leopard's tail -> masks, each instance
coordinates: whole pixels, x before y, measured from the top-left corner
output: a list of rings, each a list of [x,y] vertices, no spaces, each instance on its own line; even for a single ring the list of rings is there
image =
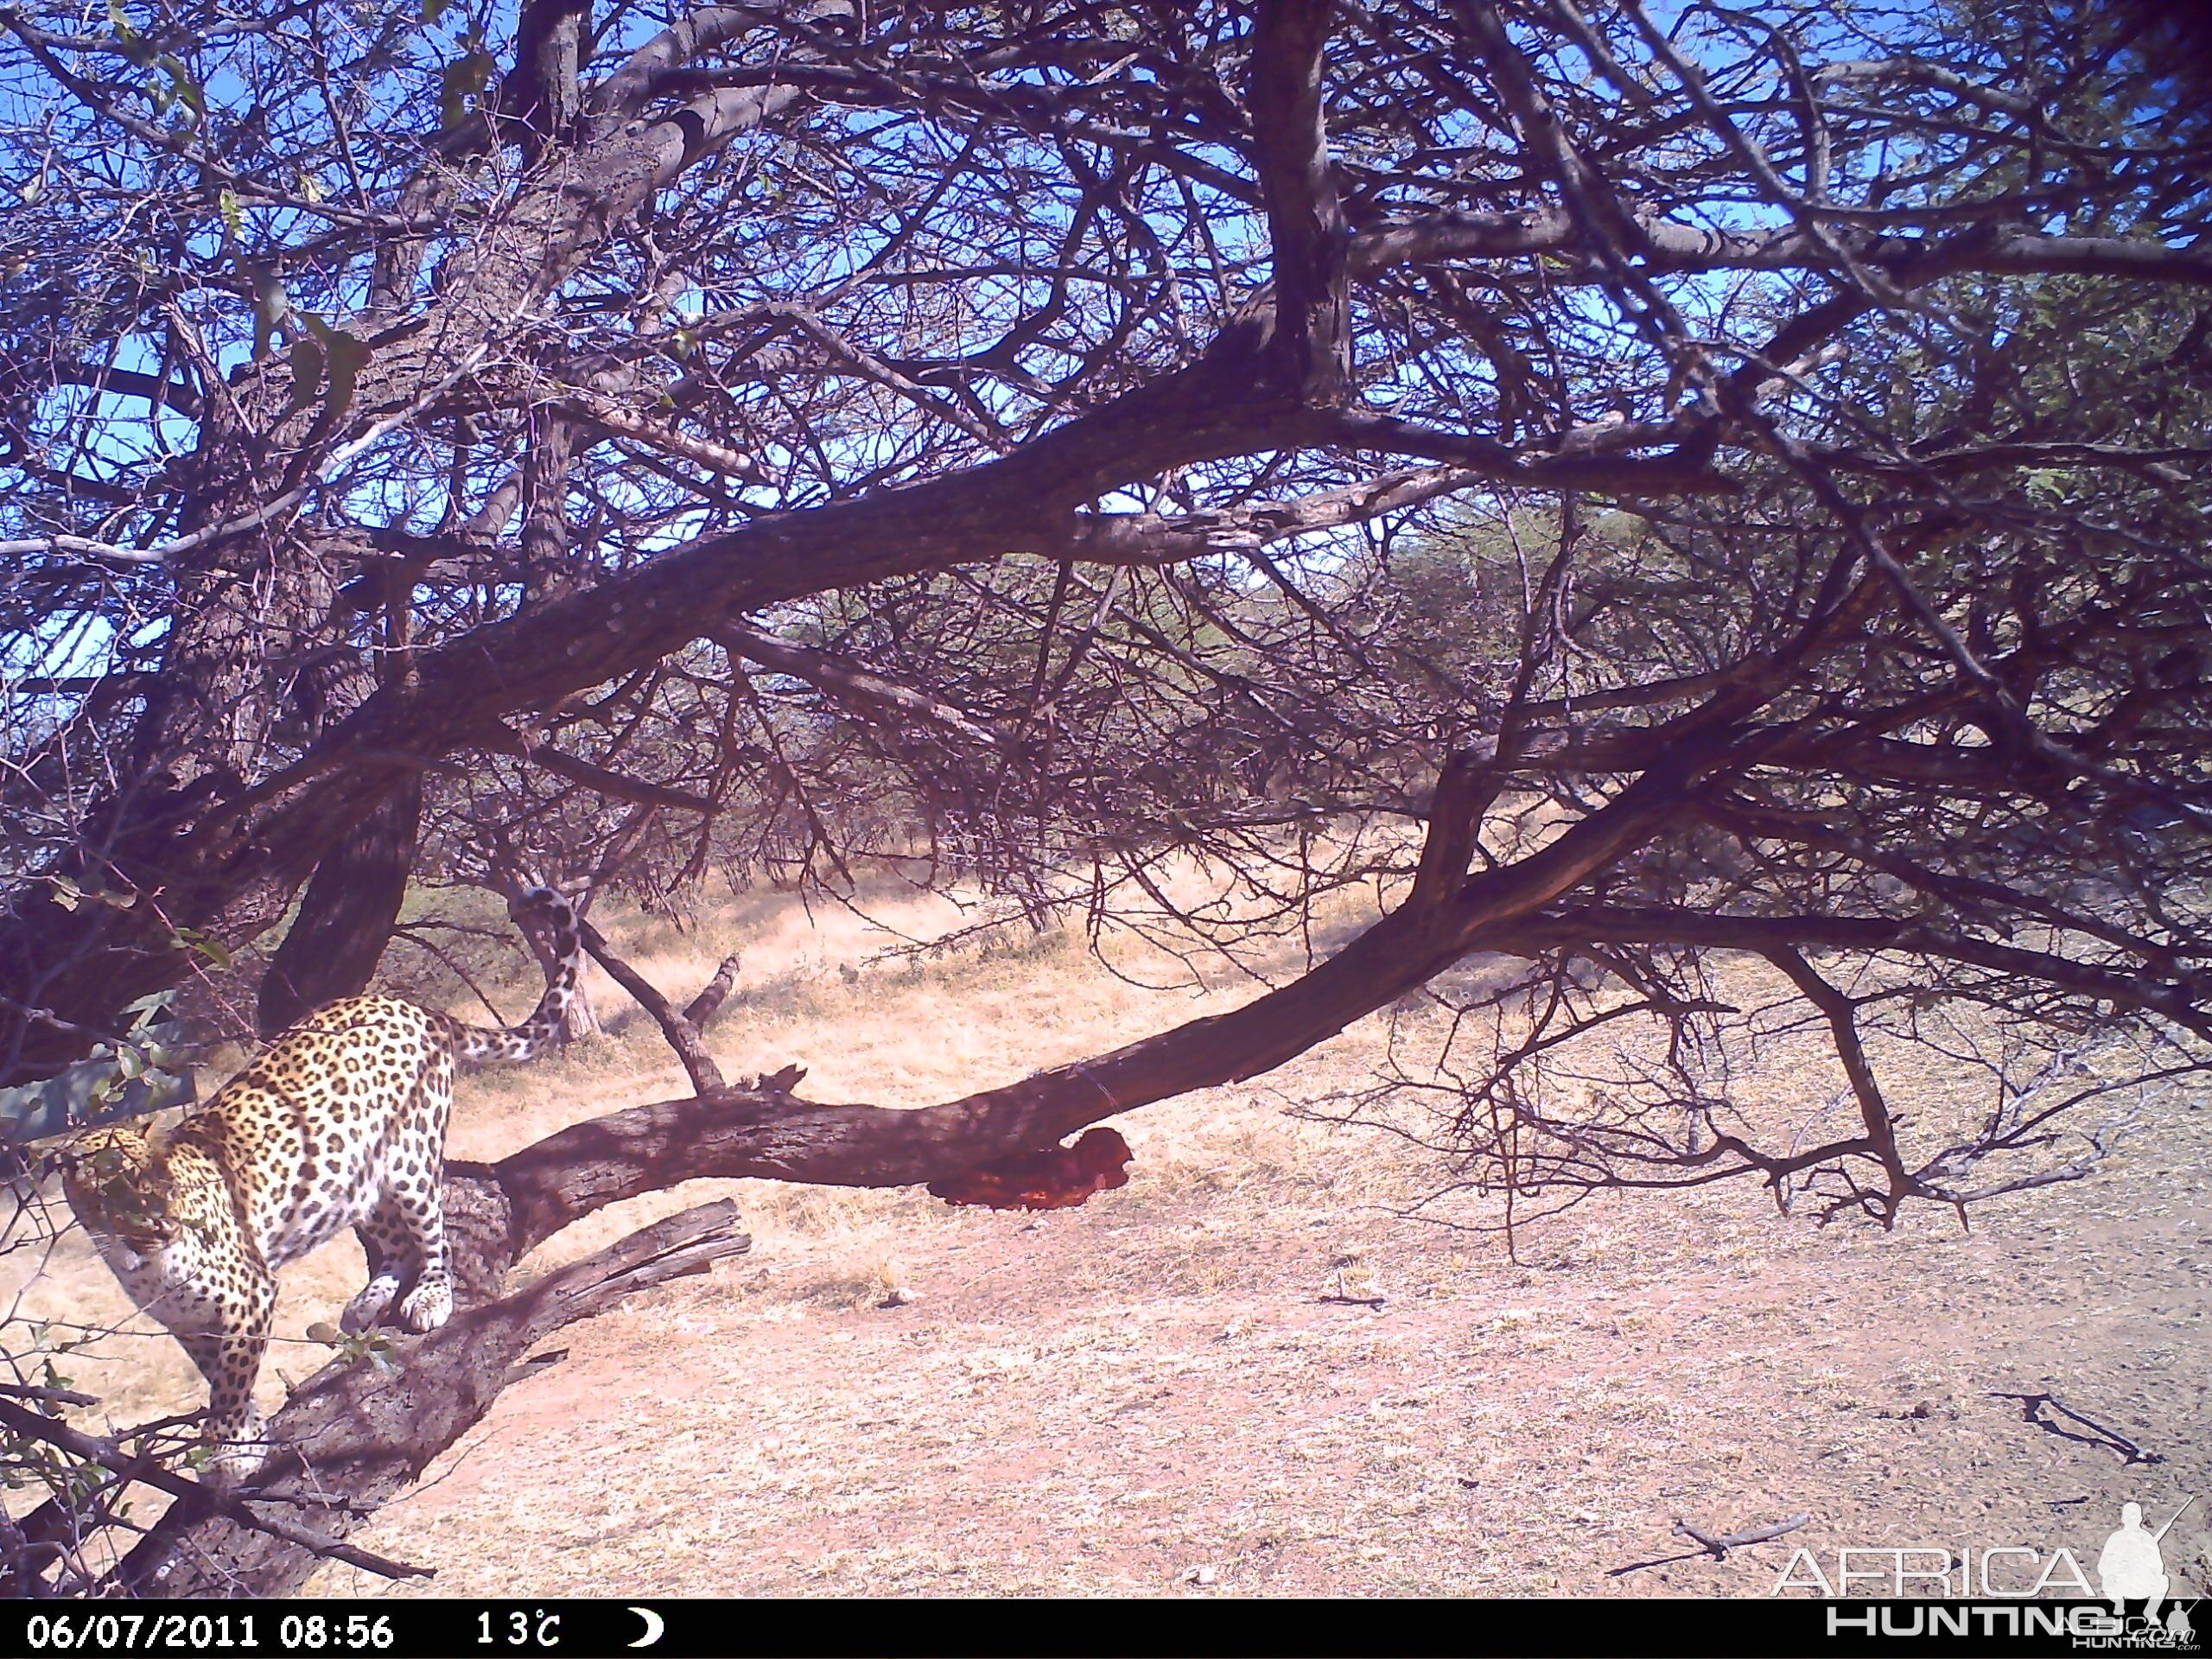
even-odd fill
[[[462,1068],[532,1059],[558,1041],[568,1010],[576,993],[582,950],[579,921],[570,903],[554,890],[540,887],[525,890],[518,902],[518,920],[538,921],[549,930],[553,963],[545,990],[532,1014],[520,1024],[503,1030],[476,1027],[455,1022],[454,1054]]]

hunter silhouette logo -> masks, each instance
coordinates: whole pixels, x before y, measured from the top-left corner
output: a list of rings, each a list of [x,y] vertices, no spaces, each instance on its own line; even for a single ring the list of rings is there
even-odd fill
[[[2192,1494],[2155,1534],[2143,1528],[2141,1506],[2131,1502],[2122,1505],[2120,1528],[2109,1535],[2098,1559],[2097,1573],[2102,1593],[2111,1600],[2114,1616],[2121,1616],[2126,1601],[2144,1599],[2144,1618],[2147,1627],[2160,1628],[2159,1611],[2171,1586],[2159,1546],[2164,1538],[2195,1500]],[[2186,1611],[2178,1606],[2172,1611],[2183,1630],[2190,1629]]]
[[[1828,1610],[1830,1635],[1848,1630],[1897,1637],[1933,1634],[2070,1634],[2077,1649],[2197,1652],[2196,1600],[2169,1574],[2160,1544],[2196,1500],[2191,1494],[2156,1531],[2145,1528],[2139,1503],[2122,1504],[2119,1527],[2107,1537],[2095,1560],[2095,1590],[2073,1548],[2009,1544],[1955,1549],[1939,1546],[1847,1546],[1836,1549],[1832,1574],[1810,1548],[1796,1550],[1768,1594],[1804,1591],[1843,1605]],[[1848,1611],[1849,1602],[1868,1597],[1916,1604],[1911,1607]],[[2082,1605],[2100,1599],[2111,1608]]]

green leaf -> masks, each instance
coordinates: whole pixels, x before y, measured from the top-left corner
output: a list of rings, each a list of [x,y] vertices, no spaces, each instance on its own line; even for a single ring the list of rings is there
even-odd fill
[[[177,988],[170,987],[142,996],[123,1006],[119,1013],[133,1016],[133,1029],[147,1028],[151,1015],[168,1004],[177,995]]]
[[[220,191],[218,200],[219,211],[228,232],[234,240],[243,234],[244,219],[242,205],[233,189],[226,185]]]
[[[233,959],[227,949],[219,941],[200,930],[184,928],[175,930],[173,935],[175,943],[203,957],[222,969],[228,969],[232,966]]]
[[[425,25],[435,25],[438,23],[448,8],[450,0],[422,0],[421,16]]]
[[[137,904],[137,895],[135,892],[120,892],[97,885],[84,886],[65,875],[55,874],[47,878],[55,890],[56,901],[72,912],[82,903],[95,903],[119,910],[128,910]]]
[[[159,59],[157,67],[169,78],[170,88],[165,95],[156,91],[157,108],[172,100],[187,105],[202,121],[207,118],[207,105],[203,89],[179,60],[173,55],[164,54]]]
[[[143,39],[131,25],[119,0],[109,0],[108,13],[118,46],[129,60],[141,68],[153,62],[154,54]]]

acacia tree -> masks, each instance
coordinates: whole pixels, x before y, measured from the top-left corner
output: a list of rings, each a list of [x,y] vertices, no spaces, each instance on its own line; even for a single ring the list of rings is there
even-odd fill
[[[508,1300],[499,1276],[522,1250],[599,1204],[702,1174],[947,1186],[1147,1102],[1268,1069],[1484,951],[1528,962],[1446,1120],[1478,1177],[1553,1188],[1749,1178],[1875,1218],[2085,1173],[2105,1143],[2066,1128],[2098,1092],[2200,1065],[2208,1014],[2205,469],[2208,124],[2137,18],[2063,0],[1646,11],[1637,2],[889,4],[294,6],[250,18],[181,3],[0,12],[0,175],[21,201],[0,224],[9,909],[0,919],[0,1051],[11,1081],[52,1077],[195,963],[290,921],[259,994],[262,1026],[366,982],[420,859],[563,858],[665,890],[721,861],[830,881],[869,852],[1106,923],[1159,899],[1158,861],[1196,852],[1243,885],[1236,904],[1173,919],[1220,949],[1292,926],[1346,882],[1394,876],[1394,907],[1324,961],[1237,1010],[935,1109],[899,1114],[726,1087],[690,1022],[646,986],[698,1094],[597,1121],[448,1184],[467,1275],[455,1324],[402,1350],[412,1417],[369,1367],[327,1370],[280,1417],[269,1507],[181,1503],[114,1571],[142,1593],[296,1586],[317,1548],[266,1524],[339,1538],[480,1413],[531,1340],[626,1287],[738,1248],[723,1213],[693,1212]],[[1775,1128],[1730,1098],[1713,962],[1762,957],[1827,1037],[1852,1120]],[[1947,1042],[1928,1011],[1958,1002],[1997,1016],[1988,1114],[1916,1144],[1884,1094],[1871,1028]],[[1671,1039],[1598,1096],[1537,1086],[1561,1052],[1648,1019]]]

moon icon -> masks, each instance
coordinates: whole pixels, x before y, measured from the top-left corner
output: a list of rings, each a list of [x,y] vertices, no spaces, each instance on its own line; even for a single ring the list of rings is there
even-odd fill
[[[664,1622],[661,1616],[650,1608],[632,1605],[627,1610],[636,1614],[645,1622],[645,1634],[639,1640],[627,1644],[631,1649],[643,1649],[657,1643],[664,1633]]]

